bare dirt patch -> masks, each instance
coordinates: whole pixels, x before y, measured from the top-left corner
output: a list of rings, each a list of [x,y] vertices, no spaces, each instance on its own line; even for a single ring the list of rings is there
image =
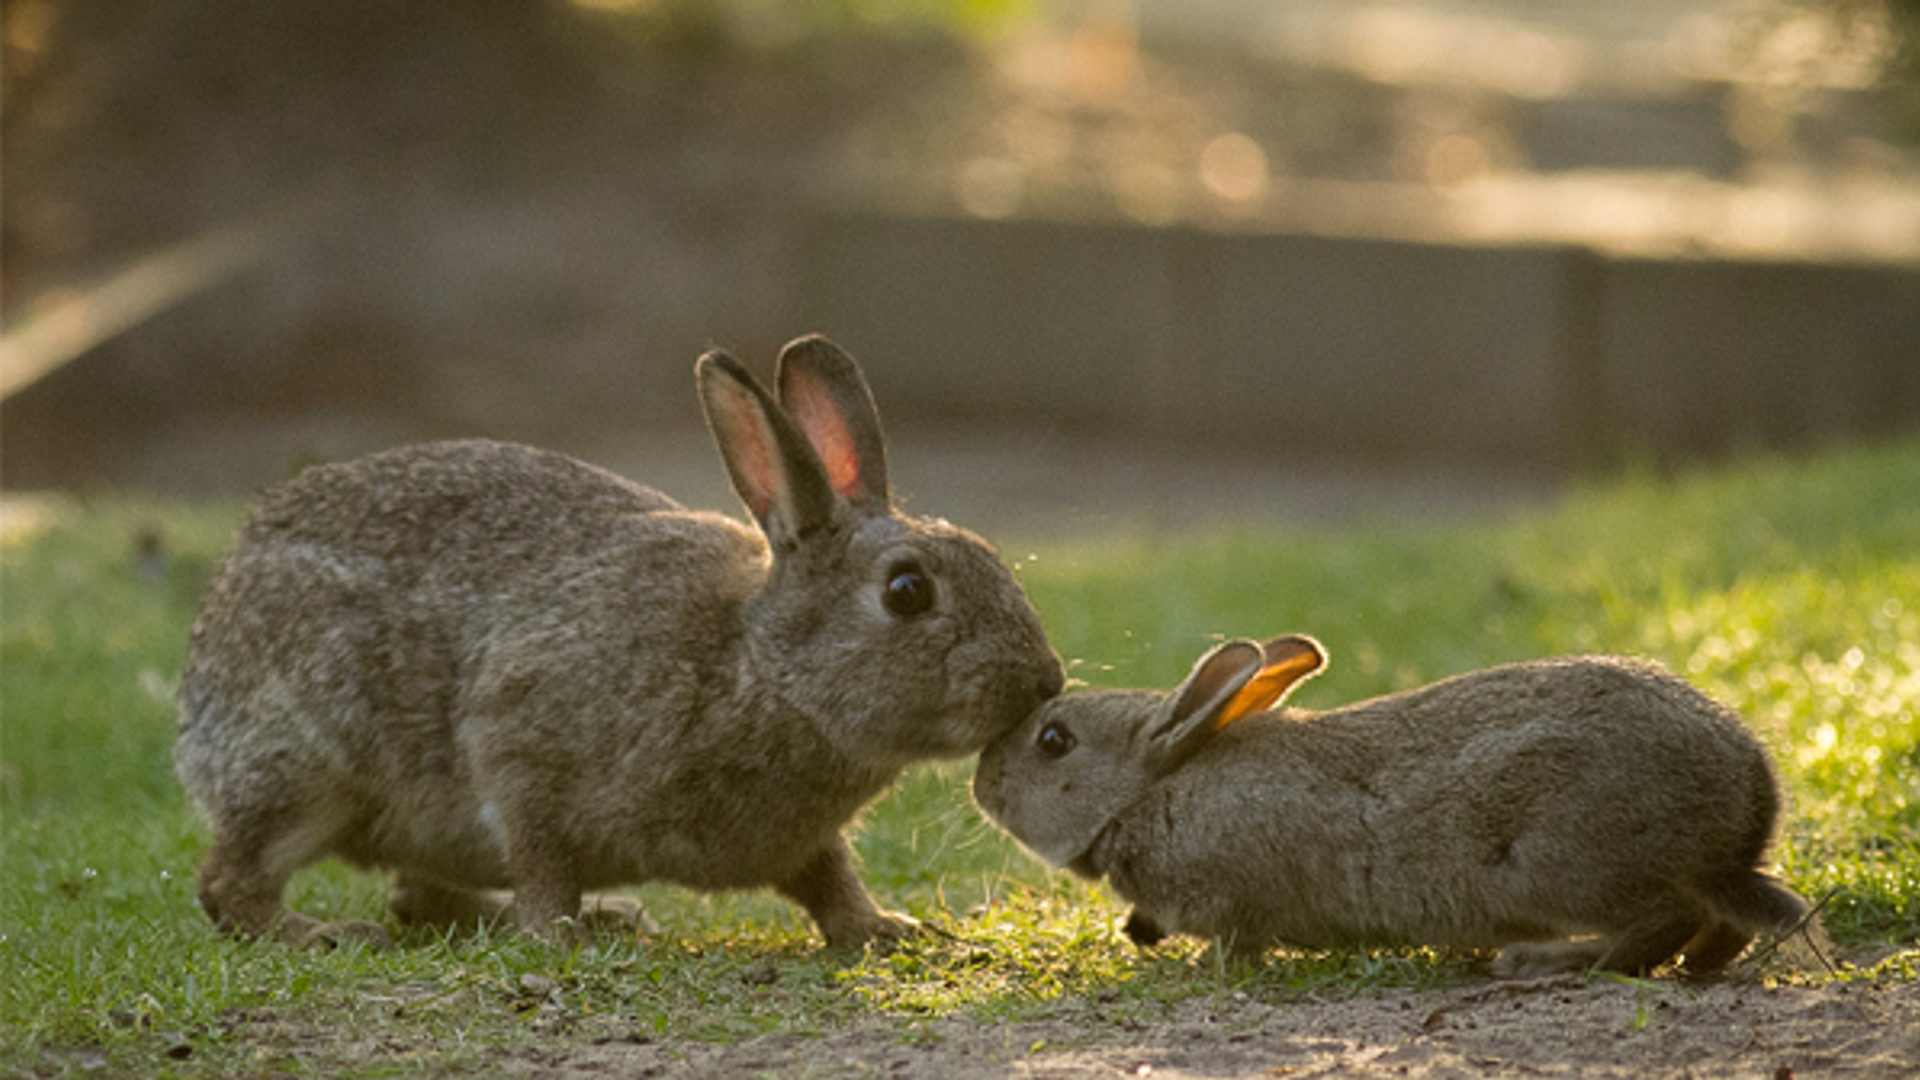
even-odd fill
[[[590,1018],[479,1050],[347,1041],[269,1017],[243,1024],[233,1034],[256,1048],[255,1061],[290,1060],[317,1072],[392,1067],[405,1072],[440,1059],[450,1072],[547,1079],[608,1076],[682,1078],[718,1076],[973,1078],[1014,1076],[1074,1080],[1099,1077],[1507,1077],[1920,1077],[1920,983],[1895,979],[1837,981],[1820,986],[1690,985],[1668,981],[1590,981],[1562,978],[1529,983],[1490,983],[1426,992],[1389,992],[1343,1000],[1260,1001],[1239,992],[1156,1005],[1078,997],[1037,1018],[1006,1022],[963,1016],[927,1019],[871,1014],[816,1032],[777,1031],[723,1044],[633,1027],[616,1016]]]

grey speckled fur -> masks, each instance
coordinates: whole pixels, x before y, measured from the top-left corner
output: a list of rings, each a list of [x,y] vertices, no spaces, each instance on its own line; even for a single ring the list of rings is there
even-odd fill
[[[727,467],[760,529],[717,514],[687,511],[661,494],[555,453],[483,440],[429,444],[311,469],[261,498],[216,577],[194,629],[181,688],[176,771],[216,833],[199,877],[201,904],[221,927],[296,941],[387,935],[377,924],[323,925],[280,906],[293,871],[328,854],[399,872],[392,905],[403,921],[446,923],[488,916],[500,906],[475,890],[512,888],[519,925],[540,934],[579,914],[583,890],[661,879],[708,890],[772,886],[804,905],[832,945],[896,936],[906,924],[877,910],[856,876],[840,829],[911,761],[972,753],[1060,690],[1063,674],[1021,589],[990,547],[961,528],[893,511],[878,419],[859,368],[830,342],[807,337],[781,353],[778,403],[731,358],[711,353],[697,367],[703,402]],[[889,591],[906,585],[927,610],[890,607]]]
[[[1053,700],[983,753],[974,787],[979,805],[1043,858],[1110,884],[1136,907],[1127,929],[1144,944],[1169,931],[1216,937],[1242,953],[1281,943],[1309,947],[1417,944],[1473,949],[1506,947],[1493,972],[1518,977],[1597,966],[1627,973],[1649,971],[1684,951],[1689,970],[1710,971],[1735,958],[1759,932],[1782,932],[1803,919],[1806,902],[1760,870],[1774,834],[1779,798],[1771,761],[1734,714],[1650,662],[1604,657],[1567,658],[1500,666],[1330,711],[1264,710],[1325,662],[1314,641],[1294,635],[1265,643],[1231,641],[1208,653],[1172,694],[1133,691],[1072,693]],[[1268,693],[1247,706],[1258,679]]]

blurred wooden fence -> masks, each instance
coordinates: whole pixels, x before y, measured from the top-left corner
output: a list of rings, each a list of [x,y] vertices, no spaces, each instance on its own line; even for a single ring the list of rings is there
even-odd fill
[[[699,349],[720,342],[760,365],[778,341],[815,329],[836,337],[863,359],[890,420],[923,424],[1034,425],[1267,454],[1493,464],[1556,472],[1637,456],[1676,458],[1818,443],[1920,428],[1920,266],[1608,257],[1572,246],[1471,246],[1097,225],[840,215],[744,223],[732,236],[669,239],[640,215],[591,200],[553,210],[510,203],[499,215],[424,209],[389,219],[280,214],[171,249],[78,296],[93,304],[8,328],[0,466],[9,485],[170,483],[160,444],[205,460],[242,416],[260,448],[219,482],[244,486],[283,475],[295,459],[334,456],[405,438],[476,432],[565,446],[699,422],[687,370]]]
[[[1037,420],[1257,449],[1393,458],[1468,458],[1564,467],[1635,453],[1679,457],[1864,436],[1920,425],[1920,267],[1612,258],[1574,247],[1484,247],[1052,224],[856,217],[817,221],[796,259],[794,317],[888,363],[872,376],[889,408],[998,420]]]

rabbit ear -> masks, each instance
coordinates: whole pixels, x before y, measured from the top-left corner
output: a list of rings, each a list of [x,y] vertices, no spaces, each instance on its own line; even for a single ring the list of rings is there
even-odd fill
[[[1169,697],[1156,716],[1147,751],[1150,769],[1158,776],[1175,769],[1228,724],[1273,707],[1298,682],[1324,668],[1326,656],[1319,643],[1303,635],[1287,635],[1260,645],[1248,640],[1229,641],[1209,651],[1196,664],[1185,681]]]
[[[1217,717],[1259,672],[1265,656],[1260,645],[1245,639],[1225,642],[1209,651],[1197,661],[1185,681],[1170,694],[1151,719],[1145,753],[1150,772],[1160,776],[1175,769],[1203,745],[1224,725]]]
[[[799,539],[831,523],[835,510],[835,495],[822,464],[806,437],[752,375],[729,355],[716,350],[700,358],[695,370],[707,419],[736,490],[777,550],[790,550]]]
[[[1262,646],[1264,658],[1260,669],[1219,712],[1214,727],[1223,727],[1251,714],[1267,711],[1279,702],[1301,681],[1321,671],[1326,665],[1326,652],[1317,641],[1304,635],[1288,635],[1271,639]]]
[[[886,514],[891,504],[882,431],[869,387],[853,358],[824,337],[813,335],[792,341],[781,353],[777,379],[781,403],[798,424],[819,457],[832,489],[864,513]]]

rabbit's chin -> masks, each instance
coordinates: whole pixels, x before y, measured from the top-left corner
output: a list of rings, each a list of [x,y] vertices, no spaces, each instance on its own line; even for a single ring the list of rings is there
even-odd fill
[[[1054,864],[1078,877],[1096,882],[1106,876],[1111,851],[1110,839],[1116,824],[1116,820],[1109,820],[1100,826],[1077,853],[1065,852]]]

